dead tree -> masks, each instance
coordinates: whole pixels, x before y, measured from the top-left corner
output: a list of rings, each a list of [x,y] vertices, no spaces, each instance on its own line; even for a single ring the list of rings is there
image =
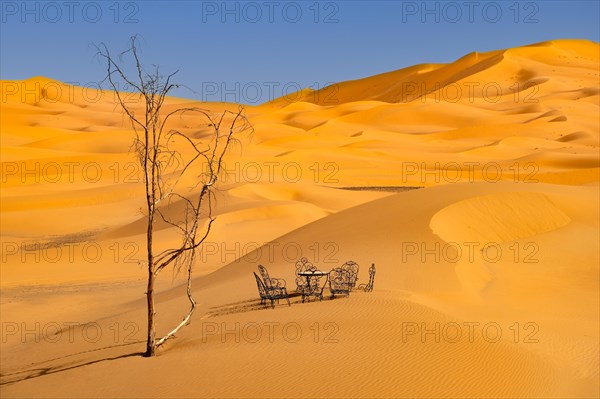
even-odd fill
[[[213,214],[214,191],[223,163],[224,156],[238,134],[251,129],[242,106],[235,111],[226,110],[218,113],[195,107],[176,108],[163,111],[167,97],[172,90],[181,87],[170,80],[177,72],[165,76],[161,75],[157,66],[148,73],[142,66],[136,44],[136,37],[131,37],[129,49],[114,58],[104,43],[98,46],[98,54],[107,64],[107,75],[105,79],[114,91],[118,104],[131,124],[136,136],[132,148],[137,155],[144,176],[147,228],[146,232],[147,254],[147,340],[145,356],[153,356],[156,350],[190,321],[196,306],[191,290],[193,265],[198,248],[208,236],[215,218]],[[181,322],[165,335],[157,339],[155,327],[155,282],[160,272],[169,267],[185,271],[187,275],[187,297],[190,303],[189,310]],[[182,120],[191,113],[202,119],[204,128],[208,127],[208,134],[199,139],[180,130],[169,128],[173,120]],[[181,240],[177,247],[159,250],[155,237],[156,223],[161,221],[179,233]],[[136,101],[132,104],[132,95],[118,91],[120,82],[133,90]],[[133,67],[131,77],[126,71],[124,57],[131,57]],[[166,211],[176,202],[179,212],[175,215]],[[187,185],[181,180],[185,175],[188,181]],[[190,174],[193,179],[190,185]]]

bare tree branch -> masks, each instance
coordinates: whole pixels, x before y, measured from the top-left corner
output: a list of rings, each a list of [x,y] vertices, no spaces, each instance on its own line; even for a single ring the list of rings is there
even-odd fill
[[[135,135],[131,150],[136,154],[144,174],[147,228],[146,234],[147,250],[147,303],[148,329],[145,356],[153,356],[157,348],[173,337],[183,327],[191,322],[191,317],[197,305],[192,295],[191,285],[196,251],[209,235],[214,221],[213,206],[214,189],[221,171],[224,157],[234,139],[235,134],[251,130],[242,106],[236,112],[225,110],[216,117],[207,110],[197,107],[186,107],[174,109],[162,116],[161,112],[170,92],[181,86],[171,82],[177,71],[163,77],[157,66],[150,72],[144,71],[137,47],[137,35],[130,38],[130,47],[118,55],[118,63],[103,43],[97,45],[97,55],[106,62],[107,70],[105,78],[115,92],[117,103],[129,120]],[[190,307],[182,322],[161,338],[156,338],[155,323],[154,284],[159,273],[170,265],[177,271],[184,267],[187,273],[186,291]],[[168,127],[174,116],[179,115],[181,122],[184,115],[194,113],[205,119],[213,129],[212,135],[201,139],[190,137],[179,130]],[[156,216],[168,225],[168,229],[178,233],[181,241],[174,247],[157,252],[154,233]],[[122,81],[143,99],[143,115],[136,114],[136,108],[126,101],[119,89],[118,81]],[[137,76],[133,79],[128,77],[122,66],[126,57],[131,57]],[[195,178],[191,187],[182,187],[182,178],[187,175]],[[189,148],[185,153],[177,147],[178,143]],[[230,121],[227,129],[221,129],[225,120]]]

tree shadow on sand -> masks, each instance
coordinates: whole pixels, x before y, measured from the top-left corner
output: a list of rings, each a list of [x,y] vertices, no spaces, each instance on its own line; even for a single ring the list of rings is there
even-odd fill
[[[75,353],[31,364],[25,369],[8,373],[0,373],[0,387],[27,380],[57,373],[107,361],[111,361],[131,357],[142,356],[145,352],[137,352],[118,355],[112,357],[108,356],[97,359],[81,362],[74,361],[75,364],[69,364],[67,360],[66,364],[50,366],[43,366],[48,363],[58,361],[76,356],[115,348],[128,346],[142,343],[145,341],[138,341],[134,342],[109,346]]]
[[[145,352],[138,352],[128,353],[112,356],[106,356],[90,360],[79,360],[73,359],[74,357],[88,354],[96,352],[100,352],[144,343],[145,341],[138,340],[138,341],[108,346],[70,354],[30,364],[25,368],[7,373],[0,373],[0,386],[4,386],[40,377],[71,370],[107,361],[113,361],[125,358],[143,356]],[[261,304],[259,300],[255,299],[250,299],[211,307],[206,314],[202,316],[203,319],[227,315],[257,311],[264,310],[273,310],[269,304]],[[293,305],[301,304],[301,294],[297,293],[291,293],[289,297]],[[54,362],[60,362],[62,359],[62,364],[48,365]],[[287,307],[287,304],[284,302],[279,305]],[[329,298],[323,298],[323,301],[329,301]]]

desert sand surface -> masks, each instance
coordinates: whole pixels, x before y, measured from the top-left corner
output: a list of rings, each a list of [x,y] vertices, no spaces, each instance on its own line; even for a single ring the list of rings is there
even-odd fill
[[[245,109],[254,130],[226,156],[228,174],[220,181],[214,228],[197,259],[193,292],[199,306],[190,323],[153,358],[144,358],[146,314],[145,298],[143,186],[134,155],[129,151],[134,134],[111,92],[75,87],[40,76],[24,81],[2,81],[1,124],[2,189],[0,196],[2,248],[1,288],[1,396],[6,398],[59,397],[355,398],[474,397],[594,398],[599,396],[600,255],[600,44],[581,40],[557,40],[511,49],[469,54],[450,64],[423,64],[313,91],[308,90]],[[304,255],[325,271],[352,259],[360,265],[359,283],[367,283],[369,265],[377,265],[374,292],[353,291],[349,297],[339,297],[302,303],[297,295],[273,308],[261,306],[252,272],[262,263],[273,276],[286,279],[289,292],[295,291],[294,263]],[[165,333],[187,312],[182,275],[163,273],[157,297],[158,334]],[[166,107],[199,106],[216,113],[239,105],[170,98]],[[190,117],[176,122],[178,129],[196,137],[209,128]],[[166,246],[174,236],[164,225],[156,238]]]

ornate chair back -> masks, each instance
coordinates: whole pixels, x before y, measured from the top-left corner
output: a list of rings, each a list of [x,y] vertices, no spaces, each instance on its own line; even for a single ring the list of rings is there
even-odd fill
[[[265,302],[267,298],[267,294],[265,286],[263,282],[258,275],[254,272],[253,273],[255,277],[260,297],[261,297],[261,304]]]
[[[347,271],[349,280],[350,290],[352,290],[356,284],[358,277],[359,265],[353,261],[348,261],[341,266],[342,269]]]
[[[302,257],[301,259],[296,262],[295,267],[296,278],[295,280],[297,287],[298,292],[302,291],[307,284],[307,280],[305,276],[300,276],[299,273],[301,272],[318,270],[306,257]],[[311,277],[311,283],[315,283],[315,277]]]
[[[336,268],[332,269],[329,275],[329,282],[332,298],[337,294],[344,294],[349,295],[351,288],[351,277],[349,271],[341,267]]]
[[[274,286],[272,282],[268,272],[266,268],[262,265],[258,265],[258,268],[264,282],[264,285],[268,288],[274,288]]]
[[[369,280],[368,284],[362,284],[358,287],[361,288],[366,292],[371,292],[373,289],[374,283],[374,279],[376,271],[375,264],[371,264],[373,265],[369,268]]]

